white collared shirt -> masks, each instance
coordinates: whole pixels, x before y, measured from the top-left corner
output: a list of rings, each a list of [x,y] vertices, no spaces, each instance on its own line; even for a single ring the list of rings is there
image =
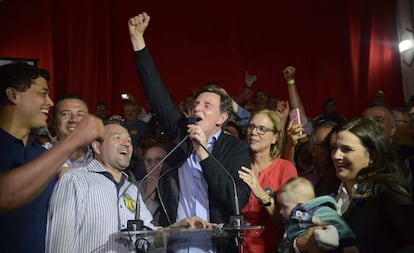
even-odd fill
[[[92,160],[87,166],[71,170],[64,174],[57,183],[49,203],[47,231],[46,238],[46,252],[120,252],[136,252],[128,245],[119,243],[116,236],[119,231],[127,227],[127,220],[135,220],[135,216],[137,193],[137,187],[126,180],[126,174],[122,172],[124,179],[119,184],[115,184],[110,177],[103,174],[109,173],[97,160]],[[140,207],[140,218],[144,221],[144,225],[152,229],[156,228],[151,224],[152,216],[146,207],[140,195],[139,201]]]
[[[208,185],[204,178],[202,169],[197,156],[194,152],[187,159],[183,165],[178,170],[180,188],[179,201],[177,211],[177,216],[176,220],[180,220],[188,217],[197,216],[205,220],[209,221],[209,214],[208,191]],[[214,144],[222,132],[221,128],[217,133],[208,140],[207,149],[210,153]]]
[[[354,184],[352,188],[352,193],[350,194],[348,193],[346,188],[343,182],[342,181],[340,187],[339,185],[338,193],[336,197],[336,202],[337,200],[339,214],[342,215],[346,212],[349,206],[352,199],[352,197],[356,190],[358,186],[358,184]]]

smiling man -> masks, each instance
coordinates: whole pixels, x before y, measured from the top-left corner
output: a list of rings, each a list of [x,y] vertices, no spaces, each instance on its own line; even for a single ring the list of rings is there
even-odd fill
[[[51,198],[48,214],[47,245],[46,252],[108,252],[112,250],[116,252],[127,252],[131,249],[121,243],[117,243],[112,235],[127,227],[127,221],[135,218],[135,202],[137,194],[137,187],[129,182],[124,171],[129,165],[133,149],[129,132],[120,122],[109,121],[105,123],[105,132],[104,139],[92,143],[94,158],[87,166],[66,172],[57,183]],[[145,226],[153,228],[151,214],[141,200],[141,217],[144,221]]]
[[[52,119],[52,126],[56,134],[57,142],[61,141],[68,137],[77,127],[84,118],[88,113],[88,107],[86,102],[81,96],[73,94],[68,94],[59,98],[56,102],[53,110]],[[61,175],[70,169],[79,167],[87,165],[93,158],[91,149],[89,145],[85,145],[85,146],[78,149],[72,154],[62,167],[59,173],[61,177]]]
[[[54,104],[49,96],[48,80],[50,75],[45,71],[24,63],[13,63],[0,66],[0,159],[1,163],[0,170],[0,236],[1,240],[0,247],[0,252],[36,252],[43,253],[45,248],[46,218],[48,202],[54,186],[56,172],[74,151],[95,139],[102,136],[104,127],[101,120],[87,114],[82,122],[71,136],[47,151],[32,138],[30,131],[34,128],[46,127],[49,109]]]
[[[92,147],[94,154],[94,158],[87,166],[71,170],[64,174],[58,182],[52,195],[48,212],[48,218],[46,244],[46,252],[56,253],[93,252],[135,252],[133,247],[117,240],[116,234],[123,229],[127,228],[127,221],[135,219],[136,205],[138,190],[136,186],[127,180],[127,174],[123,172],[129,165],[133,150],[130,134],[121,122],[115,121],[106,121],[104,138],[93,142]],[[206,228],[211,228],[212,225],[196,217],[192,217],[173,224],[176,226]],[[146,207],[140,195],[139,202],[140,218],[146,227],[153,229],[157,228],[152,224],[153,217]]]
[[[244,141],[223,133],[222,128],[229,118],[232,105],[231,99],[217,85],[211,84],[203,88],[196,94],[190,115],[200,119],[196,124],[189,124],[185,115],[181,114],[173,102],[169,93],[162,81],[145,44],[144,32],[149,24],[150,18],[145,12],[130,19],[128,23],[131,41],[135,55],[135,62],[137,72],[152,110],[156,113],[165,132],[176,143],[185,138],[189,137],[170,157],[165,160],[158,185],[161,203],[165,203],[165,209],[160,218],[160,224],[168,225],[180,219],[196,215],[211,222],[220,223],[229,223],[231,215],[235,214],[236,209],[235,196],[237,192],[239,211],[247,204],[250,193],[249,187],[238,177],[238,171],[242,166],[250,167],[250,158],[248,146]],[[236,252],[238,248],[232,248],[222,249],[223,252]],[[202,248],[201,253],[206,251]]]

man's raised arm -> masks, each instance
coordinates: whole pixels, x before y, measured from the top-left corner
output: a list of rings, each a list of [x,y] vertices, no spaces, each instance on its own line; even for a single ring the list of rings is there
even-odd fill
[[[102,121],[98,118],[91,115],[87,115],[73,133],[37,158],[30,162],[6,172],[0,173],[0,216],[7,214],[7,213],[24,205],[36,198],[67,159],[77,148],[90,144],[94,140],[103,137],[104,129]]]
[[[136,16],[129,19],[128,24],[131,41],[133,48],[134,51],[138,51],[143,49],[146,47],[144,38],[143,36],[145,31],[148,26],[150,20],[150,16],[146,13],[144,12]]]

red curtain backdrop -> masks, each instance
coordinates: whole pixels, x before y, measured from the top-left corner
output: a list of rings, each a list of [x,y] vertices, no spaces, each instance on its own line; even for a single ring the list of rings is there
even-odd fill
[[[151,22],[146,34],[147,44],[161,73],[163,79],[177,103],[187,94],[213,80],[219,82],[232,95],[239,95],[244,89],[244,74],[246,70],[258,77],[254,90],[262,89],[287,100],[287,91],[281,71],[290,64],[297,68],[297,85],[308,115],[312,117],[320,113],[323,101],[328,95],[337,98],[340,112],[349,118],[358,116],[370,100],[376,90],[383,90],[390,105],[399,106],[404,103],[401,72],[397,41],[395,1],[354,0],[290,1],[253,1],[237,0],[200,2],[185,0],[181,1],[83,0],[60,1],[44,0],[27,1],[19,0],[3,0],[0,4],[0,57],[40,58],[39,66],[48,69],[52,75],[51,89],[55,99],[68,92],[83,95],[88,101],[92,112],[97,101],[108,102],[113,113],[122,113],[122,102],[119,94],[124,91],[131,93],[145,106],[145,98],[134,71],[132,54],[127,27],[128,18],[145,10],[151,15]]]
[[[0,2],[0,57],[35,58],[40,60],[38,65],[48,70],[52,75],[52,83],[54,77],[52,33],[51,20],[51,7],[49,1],[45,0],[35,1],[26,1],[20,0],[14,1],[4,0]],[[53,97],[54,92],[54,88],[52,84],[50,91]]]

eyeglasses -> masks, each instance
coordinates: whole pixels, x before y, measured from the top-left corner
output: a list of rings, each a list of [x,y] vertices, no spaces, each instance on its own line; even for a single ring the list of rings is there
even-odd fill
[[[275,130],[264,126],[252,124],[249,124],[247,127],[247,132],[252,132],[256,127],[257,134],[262,135],[266,134],[268,132],[272,132],[276,133],[276,131]]]

